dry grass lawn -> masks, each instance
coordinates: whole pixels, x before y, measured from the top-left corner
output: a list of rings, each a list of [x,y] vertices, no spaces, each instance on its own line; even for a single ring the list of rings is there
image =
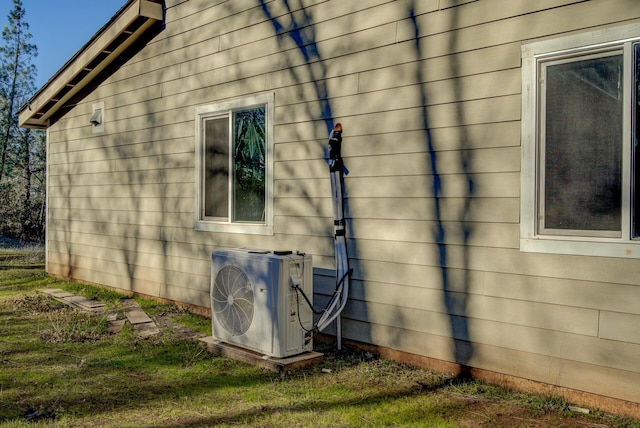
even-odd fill
[[[640,422],[591,411],[588,415],[570,411],[567,404],[557,399],[516,393],[471,381],[458,381],[434,372],[409,367],[353,351],[337,353],[330,347],[319,350],[326,355],[321,364],[291,373],[284,377],[252,366],[208,353],[194,337],[211,332],[208,320],[156,302],[137,298],[138,304],[160,325],[160,334],[141,339],[128,324],[116,334],[108,333],[105,315],[90,315],[64,305],[37,291],[44,288],[60,288],[105,302],[109,311],[121,311],[121,296],[110,291],[48,277],[38,266],[38,256],[0,249],[0,427],[195,427],[206,426],[317,427],[384,426],[471,427],[640,427]]]

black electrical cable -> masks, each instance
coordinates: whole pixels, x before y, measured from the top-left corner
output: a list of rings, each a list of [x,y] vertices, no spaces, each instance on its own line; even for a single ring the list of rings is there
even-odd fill
[[[312,329],[306,329],[304,326],[300,317],[300,309],[299,292],[303,296],[308,306],[314,314],[318,315],[324,313],[331,304],[338,296],[338,290],[340,286],[347,276],[352,274],[354,268],[351,268],[337,281],[336,288],[331,298],[323,310],[319,311],[315,309],[309,299],[304,292],[304,290],[297,284],[295,284],[291,287],[296,291],[296,295],[297,315],[298,321],[301,327],[305,332],[305,336],[308,338],[314,335],[319,332],[317,325],[314,325]]]
[[[307,304],[314,314],[320,314],[324,312],[324,310],[320,311],[315,310],[310,300],[306,295],[299,285],[295,284],[293,287],[296,291],[296,297],[298,300],[298,292],[300,292],[304,298]]]
[[[349,275],[353,272],[353,268],[352,268],[344,274],[336,284],[336,287],[333,294],[331,298],[323,309],[319,311],[315,309],[309,299],[299,285],[295,284],[292,288],[294,288],[297,292],[299,291],[303,296],[307,304],[314,314],[321,314],[325,312],[334,300],[338,294],[338,290],[340,286],[344,281],[348,275]]]
[[[306,329],[302,322],[301,318],[300,317],[300,303],[298,294],[296,291],[296,297],[297,311],[296,309],[297,314],[297,318],[301,328],[306,332],[305,336],[307,337],[312,336],[308,334],[311,332],[313,332],[317,329],[313,325],[312,329]],[[295,286],[296,290],[298,290],[299,286]],[[306,300],[306,297],[303,292],[303,296],[304,296]]]
[[[336,288],[335,291],[337,291],[346,278],[346,277],[351,275],[353,271],[353,268],[351,268],[346,272],[344,274],[336,284]]]

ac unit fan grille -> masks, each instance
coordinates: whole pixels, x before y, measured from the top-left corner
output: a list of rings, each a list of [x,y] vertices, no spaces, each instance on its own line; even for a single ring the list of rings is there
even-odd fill
[[[252,323],[254,311],[254,297],[252,284],[244,271],[236,266],[230,265],[225,265],[218,272],[215,278],[212,294],[213,302],[213,313],[220,325],[233,335],[242,335],[248,330]]]

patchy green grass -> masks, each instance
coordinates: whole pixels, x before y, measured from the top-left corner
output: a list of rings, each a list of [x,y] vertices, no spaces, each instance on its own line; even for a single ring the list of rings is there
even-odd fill
[[[409,367],[356,352],[335,352],[332,348],[322,349],[326,358],[321,364],[283,376],[256,367],[208,353],[198,341],[185,337],[183,330],[171,327],[174,322],[205,334],[210,334],[209,320],[151,300],[137,299],[146,312],[158,320],[170,319],[173,323],[161,323],[161,334],[140,340],[128,324],[117,334],[107,334],[105,315],[85,315],[36,291],[42,288],[60,288],[107,302],[117,309],[121,295],[101,288],[49,278],[40,270],[15,268],[0,271],[0,427],[105,427],[262,426],[266,427],[327,426],[524,427],[578,427],[599,426],[640,427],[640,423],[594,412],[590,415],[572,414],[562,400],[516,393],[471,381],[458,381],[434,372]]]

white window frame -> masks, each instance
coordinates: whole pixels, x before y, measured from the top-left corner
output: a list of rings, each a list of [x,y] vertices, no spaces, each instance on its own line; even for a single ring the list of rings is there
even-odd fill
[[[273,187],[274,183],[273,130],[274,108],[275,97],[273,93],[269,93],[196,107],[195,112],[195,211],[195,229],[201,231],[247,234],[268,235],[273,235]],[[248,108],[264,106],[266,123],[265,136],[265,161],[266,165],[265,190],[266,194],[265,209],[265,221],[261,223],[232,222],[230,219],[224,220],[205,218],[204,213],[204,161],[205,145],[203,127],[205,119]]]
[[[634,76],[631,71],[633,57],[632,44],[640,41],[640,24],[632,24],[525,44],[522,47],[522,65],[521,190],[520,251],[527,252],[629,258],[640,258],[640,241],[631,239],[631,151],[633,135],[632,125],[632,89]],[[539,84],[540,63],[546,60],[574,55],[587,54],[617,48],[624,50],[624,70],[623,95],[625,102],[623,113],[622,182],[622,235],[618,237],[592,237],[564,235],[544,235],[539,233],[538,226],[539,160],[539,141],[540,101]]]

